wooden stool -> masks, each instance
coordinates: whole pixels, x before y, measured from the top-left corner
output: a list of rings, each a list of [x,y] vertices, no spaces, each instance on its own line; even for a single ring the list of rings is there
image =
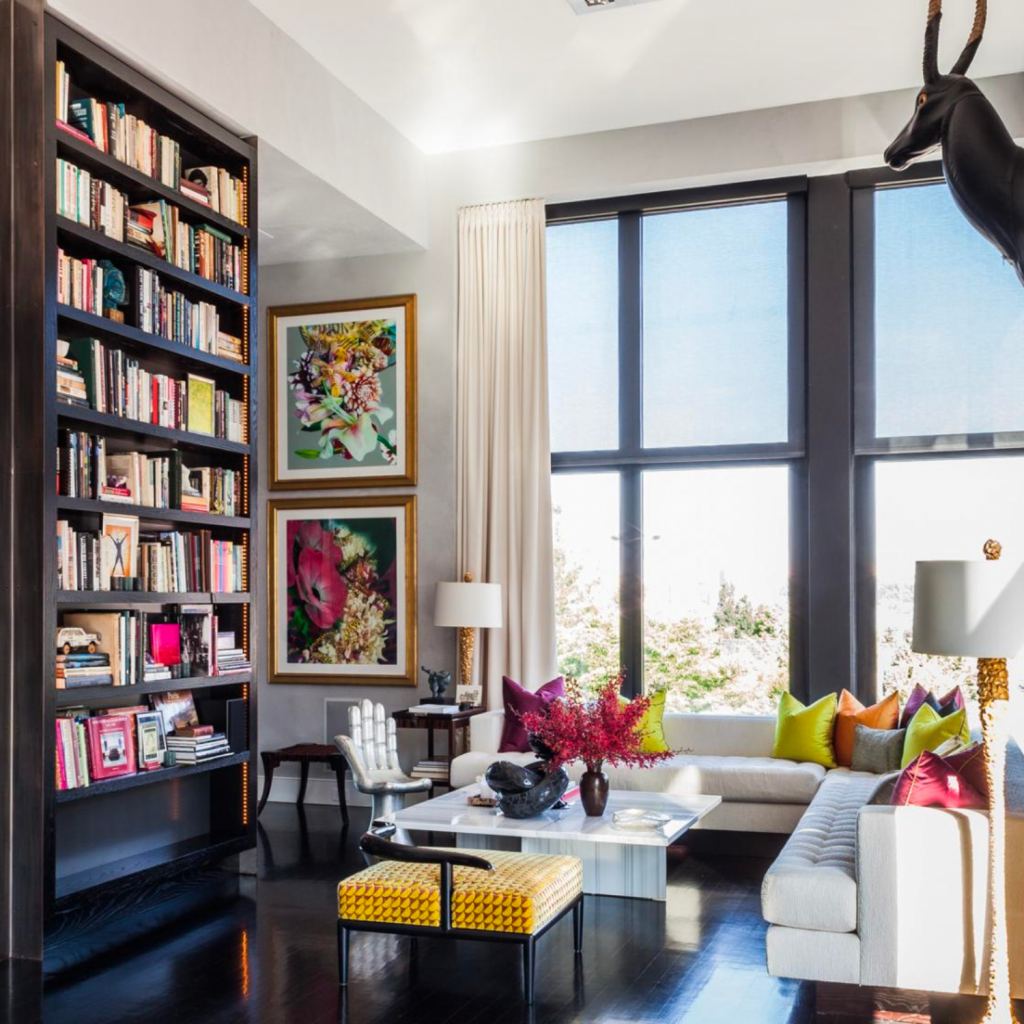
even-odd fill
[[[300,785],[296,804],[303,805],[307,787],[310,763],[326,764],[335,772],[338,791],[338,798],[343,822],[347,827],[349,820],[345,790],[345,773],[348,766],[344,756],[335,746],[320,744],[297,744],[290,747],[261,753],[264,775],[263,791],[258,806],[258,815],[262,812],[270,794],[274,770],[282,764],[288,762],[300,763],[301,773]]]

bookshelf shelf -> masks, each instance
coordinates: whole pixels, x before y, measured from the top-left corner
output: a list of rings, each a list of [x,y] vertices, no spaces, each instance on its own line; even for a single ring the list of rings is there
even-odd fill
[[[102,429],[103,433],[129,438],[158,439],[176,442],[181,447],[199,451],[211,450],[240,455],[249,455],[250,445],[192,432],[182,431],[130,419],[58,401],[57,414],[61,423],[79,423]]]
[[[157,350],[177,358],[216,369],[222,372],[243,376],[250,376],[250,366],[205,352],[160,336],[145,332],[135,327],[108,319],[68,305],[57,303],[57,314],[59,321],[76,324],[88,328],[90,334],[99,334],[141,350]]]
[[[177,266],[150,253],[139,247],[118,241],[98,231],[59,215],[55,215],[57,230],[63,237],[71,236],[86,244],[91,249],[98,249],[113,257],[147,267],[164,277],[194,291],[204,293],[204,297],[218,299],[243,306],[251,305],[250,297],[235,290],[219,284]]]
[[[139,787],[170,782],[191,776],[240,765],[250,759],[250,751],[226,755],[198,765],[178,766],[123,776],[105,781],[95,782],[84,788],[56,791],[56,804],[65,804],[84,799],[91,799]]]
[[[140,605],[175,604],[249,604],[252,596],[248,593],[174,592],[62,590],[57,592],[57,602],[59,606],[112,605],[128,608]]]
[[[58,126],[56,135],[57,147],[64,159],[84,165],[87,170],[130,195],[134,201],[144,201],[144,194],[149,193],[171,202],[198,221],[205,222],[239,238],[250,237],[246,227],[192,200],[179,191],[142,172],[130,167],[125,163],[66,132]]]
[[[84,498],[59,496],[57,500],[58,510],[69,512],[74,511],[99,515],[106,514],[134,515],[147,522],[188,523],[211,529],[222,528],[247,530],[251,528],[251,520],[246,517],[233,517],[185,511],[176,509],[165,509]]]
[[[217,839],[213,834],[204,834],[181,842],[166,845],[138,855],[121,858],[98,867],[68,875],[58,881],[56,889],[57,902],[55,908],[58,913],[70,910],[82,904],[85,898],[93,898],[104,892],[124,886],[144,876],[154,881],[179,874],[217,861],[249,847],[245,839]]]
[[[256,846],[258,656],[254,646],[262,618],[257,582],[262,567],[256,510],[259,438],[255,399],[259,392],[257,151],[254,140],[240,138],[50,14],[33,26],[42,59],[19,87],[26,124],[11,136],[27,153],[17,164],[23,207],[17,225],[25,240],[14,336],[8,358],[12,421],[23,425],[11,457],[12,572],[18,585],[9,623],[14,676],[27,681],[14,723],[23,739],[25,778],[8,809],[24,852],[12,878],[22,909],[19,955],[62,969],[195,909],[206,897],[238,891],[236,862],[224,859]],[[243,729],[246,751],[196,765],[145,772],[66,791],[57,790],[58,715],[67,708],[114,709],[149,703],[153,694],[193,690],[201,719],[221,729]],[[80,533],[96,533],[102,515],[135,516],[145,530],[202,529],[240,549],[241,593],[58,590],[57,522],[69,518]],[[141,360],[146,370],[181,381],[190,373],[209,378],[243,407],[247,444],[136,421],[60,401],[57,389],[57,341],[92,336]],[[191,469],[232,470],[242,485],[232,517],[57,495],[58,448],[66,450],[64,428],[107,438],[106,454],[162,455],[180,449]],[[225,287],[57,213],[59,158],[124,192],[130,203],[164,200],[178,208],[182,221],[223,232],[241,249],[239,290]],[[241,340],[244,364],[58,302],[58,248],[75,258],[109,258],[124,274],[130,308],[137,303],[138,267],[156,271],[166,289],[215,306],[221,331]],[[156,648],[156,624],[204,631],[177,640],[241,648],[250,669],[242,673],[57,690],[56,629],[105,619],[98,651],[144,658]],[[215,212],[161,181],[123,163],[57,126],[59,65],[69,78],[65,100],[95,102],[86,113],[87,127],[112,114],[103,104],[123,105],[125,130],[137,131],[141,122],[171,141],[171,155],[183,167],[219,167],[233,178],[245,225]],[[180,616],[185,604],[214,606],[208,627]],[[80,470],[95,481],[99,462]],[[85,441],[78,454],[98,456]]]
[[[220,687],[252,683],[253,678],[251,672],[218,676],[197,676],[124,686],[114,686],[110,685],[74,688],[56,691],[55,703],[58,709],[81,706],[110,707],[135,705],[140,696],[184,690],[200,691]]]

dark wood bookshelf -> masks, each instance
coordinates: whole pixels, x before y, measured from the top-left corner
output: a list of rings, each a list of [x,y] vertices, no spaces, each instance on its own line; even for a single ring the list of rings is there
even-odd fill
[[[22,277],[16,358],[11,358],[11,394],[21,432],[10,490],[18,537],[12,545],[17,612],[12,621],[13,677],[22,681],[13,715],[19,738],[18,761],[27,778],[8,806],[20,852],[10,888],[19,895],[13,917],[20,955],[65,967],[200,906],[205,886],[223,895],[227,878],[238,876],[234,855],[256,846],[257,656],[254,631],[262,620],[256,589],[261,565],[256,510],[258,466],[257,159],[255,141],[237,136],[59,20],[44,16],[37,87],[28,88],[32,125],[13,140],[30,153],[36,137],[39,153],[26,173],[25,208],[27,273]],[[223,699],[247,701],[246,751],[194,766],[179,765],[63,791],[56,789],[54,720],[62,709],[83,706],[92,710],[148,703],[152,694],[189,689],[215,710]],[[65,613],[147,608],[169,613],[182,604],[214,604],[220,630],[233,631],[253,669],[244,673],[163,680],[123,687],[99,686],[57,690],[54,635]],[[229,594],[58,590],[55,535],[57,519],[98,517],[106,514],[137,515],[144,525],[202,528],[243,545],[245,592]],[[57,340],[91,335],[129,351],[155,371],[180,378],[201,372],[246,405],[248,444],[147,424],[63,402],[56,397]],[[201,455],[203,465],[241,470],[245,484],[238,515],[230,517],[56,495],[57,445],[62,428],[80,429],[151,452],[175,448]],[[161,198],[177,207],[184,221],[221,230],[242,248],[242,281],[237,292],[56,213],[56,159],[67,160],[122,191],[135,203]],[[218,307],[223,330],[242,338],[244,362],[236,362],[57,302],[57,248],[77,258],[109,258],[123,273],[131,296],[138,266],[157,272],[167,287]],[[220,166],[242,182],[244,225],[234,222],[61,129],[56,122],[56,61],[64,60],[71,78],[71,98],[123,103],[126,111],[179,142],[183,167]]]
[[[123,889],[126,897],[131,898],[138,882],[154,882],[224,858],[249,848],[247,840],[239,838],[225,840],[209,832],[174,844],[167,844],[145,853],[117,859],[99,867],[71,874],[61,878],[57,884],[55,908],[59,913],[78,908],[89,898],[94,898],[117,888]]]
[[[249,760],[249,751],[235,754],[227,754],[196,765],[176,765],[171,767],[139,772],[103,781],[92,782],[89,786],[67,790],[58,790],[56,794],[56,802],[60,804],[98,797],[144,786],[170,782],[189,776],[201,774],[220,769],[237,766]]]
[[[57,230],[62,238],[72,237],[83,243],[75,247],[74,255],[80,255],[88,249],[88,255],[98,255],[111,256],[121,263],[140,265],[157,272],[160,276],[174,281],[188,291],[203,293],[200,297],[209,301],[222,300],[242,305],[251,305],[247,295],[186,270],[139,247],[118,241],[103,233],[54,213]]]
[[[204,352],[162,336],[145,332],[138,328],[67,305],[58,303],[57,314],[60,321],[75,324],[87,328],[90,335],[101,335],[113,342],[125,343],[131,348],[142,351],[151,350],[167,354],[180,360],[185,360],[218,370],[224,373],[246,376],[250,374],[249,365]],[[85,332],[76,331],[76,337]]]
[[[187,604],[250,604],[252,595],[245,593],[181,592],[124,591],[60,590],[55,592],[57,604],[61,606],[74,606],[113,605],[127,608],[140,605]]]
[[[239,239],[250,237],[248,228],[188,197],[180,191],[163,184],[159,180],[133,168],[109,154],[63,130],[58,125],[57,144],[59,155],[70,162],[74,163],[127,194],[131,202],[145,202],[152,196],[162,198],[181,209],[188,217],[189,222],[207,223]]]
[[[221,687],[251,683],[253,679],[251,671],[220,676],[194,676],[140,683],[126,686],[105,685],[73,688],[57,691],[55,704],[58,709],[81,706],[103,708],[133,705],[139,703],[138,697],[181,690],[202,691]]]
[[[179,523],[189,524],[211,529],[251,529],[251,518],[153,507],[85,498],[58,496],[56,505],[60,511],[89,513],[97,515],[110,514],[133,515],[147,522],[172,524]]]
[[[211,450],[240,455],[249,455],[251,445],[198,433],[178,430],[94,410],[57,399],[57,417],[63,422],[77,423],[96,428],[97,432],[120,437],[174,441],[178,446],[195,450]]]

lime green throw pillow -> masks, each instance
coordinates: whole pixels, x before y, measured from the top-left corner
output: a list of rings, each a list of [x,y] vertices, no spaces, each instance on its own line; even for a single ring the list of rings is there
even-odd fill
[[[837,694],[830,694],[807,707],[789,693],[784,693],[779,702],[775,738],[772,757],[794,761],[816,763],[828,768],[837,768],[833,747],[833,729],[837,708]]]
[[[637,728],[644,733],[641,750],[646,753],[658,753],[670,751],[664,732],[663,720],[667,691],[661,690],[649,695],[649,707]],[[626,704],[630,701],[625,697],[620,695],[619,699],[621,704]]]
[[[901,767],[905,767],[924,751],[934,751],[950,738],[957,738],[966,744],[970,739],[970,731],[966,717],[966,709],[962,708],[944,718],[928,704],[924,704],[914,715],[907,729],[902,758]]]

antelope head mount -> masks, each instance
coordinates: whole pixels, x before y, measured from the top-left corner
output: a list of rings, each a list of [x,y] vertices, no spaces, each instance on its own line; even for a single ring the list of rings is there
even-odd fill
[[[1022,258],[1024,251],[1024,151],[1017,147],[995,109],[972,80],[966,77],[983,37],[987,18],[987,0],[977,0],[973,26],[965,48],[948,74],[939,73],[938,54],[943,0],[929,0],[923,67],[924,85],[916,96],[913,116],[885,153],[886,164],[899,171],[941,147],[944,175],[954,200],[968,221],[1012,263],[1023,285]]]

